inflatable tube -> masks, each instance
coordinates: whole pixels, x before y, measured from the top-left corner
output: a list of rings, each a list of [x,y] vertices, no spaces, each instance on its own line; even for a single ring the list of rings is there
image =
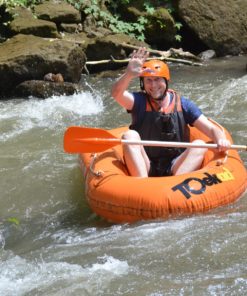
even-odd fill
[[[120,145],[113,148],[97,154],[86,153],[80,155],[80,165],[84,176],[86,197],[91,208],[95,213],[109,221],[116,223],[132,222],[144,220],[159,219],[165,219],[176,216],[197,213],[201,213],[222,206],[229,204],[235,201],[246,191],[247,185],[247,173],[244,165],[237,151],[233,150],[228,150],[228,157],[214,149],[207,152],[201,169],[190,173],[177,176],[140,178],[129,176],[123,160],[122,147]],[[208,143],[209,139],[195,128],[190,128],[191,140],[198,139],[202,139]],[[120,137],[123,132],[127,127],[110,130],[115,136]],[[225,129],[228,139],[232,142],[231,136]]]

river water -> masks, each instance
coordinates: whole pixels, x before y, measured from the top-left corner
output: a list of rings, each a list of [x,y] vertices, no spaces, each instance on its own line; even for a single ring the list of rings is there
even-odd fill
[[[110,87],[114,78],[99,78],[83,76],[81,82],[86,92],[71,96],[54,97],[43,100],[31,98],[0,101],[0,140],[1,144],[0,167],[0,295],[126,295],[150,296],[175,295],[244,295],[247,289],[247,259],[246,255],[247,235],[247,194],[234,204],[220,208],[205,214],[164,221],[151,221],[120,225],[107,223],[91,212],[85,200],[82,176],[79,168],[77,155],[71,155],[63,153],[63,135],[66,128],[71,125],[84,125],[93,127],[112,128],[129,123],[129,115],[110,98]],[[206,115],[215,119],[230,131],[236,144],[247,144],[247,89],[246,56],[213,60],[201,67],[197,67],[174,64],[170,65],[172,78],[170,86],[196,102]],[[242,151],[241,156],[247,167],[247,153]],[[131,89],[138,89],[138,82],[131,84]]]

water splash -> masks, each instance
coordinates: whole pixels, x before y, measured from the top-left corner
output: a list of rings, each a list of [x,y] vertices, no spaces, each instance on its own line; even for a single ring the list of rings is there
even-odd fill
[[[45,100],[40,100],[36,98],[31,98],[27,100],[13,100],[6,102],[0,102],[0,107],[2,111],[0,115],[1,132],[0,139],[5,141],[25,132],[38,127],[53,129],[60,126],[65,126],[66,122],[72,124],[77,122],[83,117],[97,114],[103,111],[104,108],[102,99],[99,95],[88,92],[82,92],[84,93],[75,94],[71,96],[54,96]]]
[[[227,80],[218,86],[214,88],[209,92],[201,96],[200,101],[203,105],[206,110],[207,108],[207,113],[209,113],[215,117],[221,117],[227,118],[231,115],[231,119],[232,121],[232,116],[237,117],[232,110],[241,109],[247,109],[244,107],[247,103],[247,75],[242,77],[237,79],[231,79]],[[246,112],[244,115],[246,120]]]
[[[128,263],[106,255],[95,259],[98,261],[91,266],[81,266],[80,264],[61,262],[45,262],[42,258],[38,260],[29,260],[13,254],[9,254],[9,258],[5,258],[0,264],[1,269],[0,274],[0,287],[1,295],[27,295],[27,293],[33,293],[33,295],[39,292],[39,295],[50,295],[52,286],[52,295],[56,295],[55,292],[60,293],[68,286],[68,290],[75,289],[84,289],[91,295],[97,295],[97,293],[99,286],[105,286],[109,285],[110,281],[128,273]],[[68,293],[62,293],[62,295],[70,295],[69,290]]]

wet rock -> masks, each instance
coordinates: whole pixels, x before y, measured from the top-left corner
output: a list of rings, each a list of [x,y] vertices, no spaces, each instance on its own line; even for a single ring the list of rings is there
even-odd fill
[[[60,37],[59,33],[58,33],[56,24],[53,22],[48,21],[44,20],[40,20],[34,17],[34,16],[30,10],[26,8],[21,7],[17,7],[13,9],[11,9],[10,14],[13,19],[13,20],[10,21],[8,25],[8,29],[10,36],[16,35],[20,33],[21,34],[30,34],[43,37],[49,37],[56,38]]]
[[[33,80],[29,80],[31,81],[27,81],[23,82],[17,86],[13,92],[15,96],[25,97],[34,96],[32,97],[43,98],[47,98],[52,96],[71,95],[83,90],[77,84],[66,82],[53,82],[49,81]]]
[[[69,24],[64,23],[60,24],[60,27],[62,31],[69,33],[77,33],[79,32],[78,28],[78,24]]]
[[[112,31],[103,27],[100,27],[98,26],[96,21],[92,15],[87,15],[89,16],[86,16],[83,22],[83,26],[82,28],[85,33],[86,33],[88,38],[101,37],[103,37],[112,34]]]
[[[237,1],[237,5],[235,0],[217,0],[219,1],[211,0],[206,1],[194,0],[180,0],[178,3],[179,15],[190,29],[210,48],[216,51],[217,56],[222,56],[230,54],[236,55],[242,52],[247,52],[247,19],[246,15],[247,7],[247,1]]]
[[[57,39],[46,39],[30,35],[22,35],[20,34],[1,44],[0,45],[0,97],[9,96],[14,87],[24,81],[29,80],[43,79],[44,75],[50,72],[53,73],[61,73],[63,76],[65,81],[77,83],[80,79],[82,70],[85,64],[86,57],[81,47],[74,43]]]
[[[62,35],[62,39],[69,42],[80,45],[81,49],[82,47],[83,51],[85,51],[89,43],[91,43],[91,39],[87,37],[86,33],[82,32],[75,34],[67,33],[63,33]]]
[[[148,19],[148,23],[145,27],[145,38],[148,44],[155,44],[159,46],[161,48],[168,48],[168,45],[170,45],[174,43],[174,38],[176,31],[175,24],[174,20],[170,14],[166,9],[162,7],[157,7],[152,15],[149,14],[145,12],[139,13],[140,17],[141,15]],[[134,11],[132,8],[132,12]]]
[[[136,46],[142,46],[149,47],[147,43],[139,41],[124,34],[112,34],[107,36],[93,39],[88,45],[86,49],[85,53],[89,61],[100,61],[106,59],[125,60],[133,50],[133,48],[129,48],[124,46],[126,44],[130,44]],[[113,63],[115,62],[102,64],[101,63],[90,66],[87,66],[90,72],[99,71],[112,70],[117,69],[121,67],[121,65],[126,65],[126,61],[123,61],[123,63]]]
[[[143,17],[147,22],[145,25],[145,31],[144,33],[145,37],[145,41],[149,44],[158,46],[163,49],[166,48],[166,49],[173,44],[174,44],[176,31],[174,19],[168,11],[164,6],[160,6],[157,1],[150,1],[150,5],[153,7],[153,11],[149,13],[146,8],[143,0],[136,0],[132,1],[128,4],[120,6],[120,13],[123,19],[130,22],[138,22],[139,17]]]
[[[201,52],[198,56],[203,60],[208,60],[216,57],[216,52],[213,50],[208,50]]]
[[[72,6],[64,1],[55,0],[51,0],[49,1],[45,1],[44,3],[37,5],[34,7],[34,11],[38,18],[41,19],[51,21],[57,23],[80,23],[81,19],[80,12],[77,10]]]

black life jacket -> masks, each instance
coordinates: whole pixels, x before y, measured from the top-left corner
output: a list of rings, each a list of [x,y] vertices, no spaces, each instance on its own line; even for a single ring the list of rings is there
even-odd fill
[[[134,129],[139,133],[142,140],[163,141],[185,142],[189,141],[189,129],[184,119],[180,97],[175,91],[169,89],[168,93],[172,96],[172,100],[168,107],[162,112],[155,111],[145,93],[138,93],[138,105],[131,111],[132,117],[132,123],[129,129]],[[145,146],[146,153],[151,161],[155,163],[162,162],[162,166],[170,163],[175,158],[181,154],[186,149],[182,148],[151,147]]]

